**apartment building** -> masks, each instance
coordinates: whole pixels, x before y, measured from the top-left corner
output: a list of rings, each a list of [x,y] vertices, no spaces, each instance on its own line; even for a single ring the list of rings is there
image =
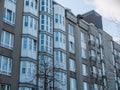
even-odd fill
[[[120,68],[119,64],[120,54],[120,45],[115,42],[112,37],[103,30],[102,23],[102,18],[96,11],[91,11],[82,15],[78,15],[76,16],[72,13],[70,9],[64,7],[58,3],[54,1],[50,0],[1,0],[0,3],[0,90],[120,90]]]

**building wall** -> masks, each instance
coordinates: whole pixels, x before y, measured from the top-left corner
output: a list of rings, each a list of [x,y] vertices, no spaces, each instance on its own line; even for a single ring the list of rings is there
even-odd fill
[[[12,34],[13,36],[14,34],[14,40],[13,45],[14,45],[12,49],[5,46],[1,44],[0,49],[0,55],[3,56],[8,57],[12,59],[11,64],[12,62],[12,66],[11,75],[0,74],[0,85],[9,85],[11,90],[16,90],[18,89],[19,75],[19,61],[20,53],[21,41],[20,43],[21,39],[21,35],[20,37],[21,31],[21,19],[19,21],[18,16],[19,18],[23,17],[20,15],[22,15],[22,11],[21,4],[22,6],[22,1],[19,1],[16,3],[15,4],[13,3],[15,7],[13,7],[15,11],[16,10],[15,14],[16,20],[15,18],[15,22],[19,22],[18,23],[12,24],[8,22],[5,21],[5,18],[3,21],[4,11],[4,7],[6,7],[8,6],[3,6],[5,5],[5,1],[9,3],[10,4],[12,3],[9,1],[5,0],[1,0],[3,1],[0,1],[0,10],[1,8],[0,12],[1,10],[0,17],[0,31],[2,34],[2,30],[6,31]],[[9,5],[10,7],[7,8],[10,8],[11,7],[11,5]],[[16,42],[18,43],[15,43]]]
[[[92,89],[99,90],[119,90],[120,79],[119,70],[120,45],[113,41],[112,37],[104,31],[100,29],[102,29],[101,22],[98,22],[98,26],[100,23],[100,28],[92,24],[88,23],[79,17],[79,14],[77,17],[72,13],[70,9],[65,8],[58,3],[54,1],[50,0],[19,0],[15,3],[7,0],[1,0],[0,3],[0,62],[2,62],[0,68],[0,87],[9,85],[11,90],[44,90],[46,86],[48,90],[54,89],[65,90],[94,90]],[[12,19],[6,18],[9,14],[5,14],[4,10],[7,12],[7,9],[4,9],[4,7],[10,9],[9,13],[12,11]],[[2,61],[6,60],[13,65],[8,64],[7,71]],[[46,85],[45,86],[46,78],[48,83],[51,79],[55,79]],[[48,73],[42,73],[47,68]],[[94,15],[89,18],[93,19]],[[8,39],[2,39],[6,37]],[[6,44],[8,40],[9,44]],[[45,74],[48,76],[45,78]],[[10,70],[11,66],[13,68]],[[9,86],[7,89],[9,90]],[[15,15],[15,21],[14,17]],[[14,40],[11,39],[14,38]]]

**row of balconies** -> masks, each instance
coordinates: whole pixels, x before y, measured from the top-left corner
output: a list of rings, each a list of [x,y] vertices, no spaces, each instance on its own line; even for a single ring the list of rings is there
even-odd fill
[[[104,58],[98,58],[95,56],[91,56],[88,58],[92,61],[100,63],[102,62]]]
[[[95,47],[96,46],[98,48],[102,47],[103,49],[103,45],[102,44],[98,44],[94,41],[93,40],[89,40],[88,44]]]
[[[103,75],[96,74],[92,72],[90,76],[92,78],[90,79],[95,79],[99,81],[102,81],[104,77],[105,79],[106,77],[107,76]]]

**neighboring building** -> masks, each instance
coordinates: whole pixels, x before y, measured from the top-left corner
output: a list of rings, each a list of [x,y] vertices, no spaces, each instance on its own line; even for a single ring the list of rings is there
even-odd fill
[[[93,11],[90,11],[82,15],[84,20],[89,23],[91,23],[95,25],[95,27],[102,29],[103,29],[102,18],[96,11],[92,10]]]
[[[0,90],[119,90],[120,88],[120,65],[119,67],[120,61],[120,45],[113,41],[113,38],[103,30],[102,23],[102,18],[99,14],[94,11],[91,11],[82,15],[75,16],[70,9],[64,7],[58,3],[54,1],[50,0],[1,0],[0,3]]]

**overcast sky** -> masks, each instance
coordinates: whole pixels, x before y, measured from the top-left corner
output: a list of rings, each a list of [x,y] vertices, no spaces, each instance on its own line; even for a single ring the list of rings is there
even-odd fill
[[[89,11],[94,9],[96,11],[103,17],[103,27],[105,31],[114,37],[114,40],[118,40],[118,37],[120,40],[120,35],[118,35],[118,31],[120,34],[120,9],[119,11],[120,7],[120,0],[54,0],[56,1],[62,5],[63,6],[68,8],[72,10],[72,11],[75,15],[80,14],[82,14]],[[118,23],[119,21],[119,25]]]

